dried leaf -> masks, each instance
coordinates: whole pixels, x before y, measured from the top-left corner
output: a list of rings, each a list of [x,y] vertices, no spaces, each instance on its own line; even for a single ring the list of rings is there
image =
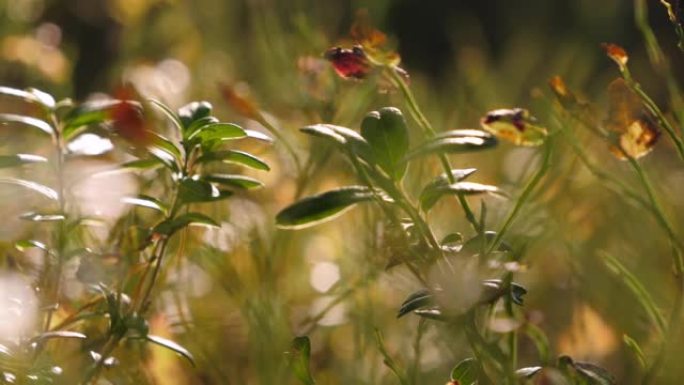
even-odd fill
[[[622,72],[625,70],[629,58],[627,52],[621,46],[611,43],[603,43],[602,46],[605,50],[609,58],[616,62]]]
[[[625,160],[628,156],[636,159],[648,154],[652,149],[659,137],[660,131],[653,118],[645,109],[638,96],[631,91],[622,78],[618,78],[611,83],[608,88],[609,105],[608,116],[604,124],[608,130],[618,136],[616,145],[611,145],[610,150],[617,158]]]

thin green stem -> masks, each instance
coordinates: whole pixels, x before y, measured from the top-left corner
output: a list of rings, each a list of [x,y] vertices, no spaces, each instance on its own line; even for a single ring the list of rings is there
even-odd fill
[[[388,66],[387,71],[390,75],[392,82],[398,87],[402,94],[409,109],[411,115],[421,128],[425,137],[430,138],[435,136],[436,132],[420,108],[411,90],[408,86],[405,81],[397,72],[394,68]],[[463,194],[458,194],[459,203],[462,207],[465,213],[466,218],[470,223],[476,232],[480,234],[483,230]],[[457,182],[451,172],[452,168],[446,155],[440,152],[439,157],[440,162],[450,184]]]
[[[500,230],[496,234],[495,238],[489,246],[486,254],[490,253],[496,249],[522,208],[523,207],[550,167],[551,144],[546,144],[541,166],[528,182],[520,196],[517,200],[513,208],[507,216]]]

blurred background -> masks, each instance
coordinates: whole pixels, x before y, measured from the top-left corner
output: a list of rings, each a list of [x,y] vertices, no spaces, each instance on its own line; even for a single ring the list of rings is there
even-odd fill
[[[304,0],[0,0],[0,85],[19,88],[36,87],[60,97],[82,101],[98,93],[113,93],[124,83],[132,83],[143,95],[159,99],[176,108],[192,100],[210,100],[220,118],[256,129],[262,128],[233,110],[221,96],[220,85],[228,84],[253,99],[303,156],[320,157],[320,168],[306,184],[305,195],[353,182],[352,174],[342,157],[316,148],[297,130],[306,124],[326,122],[355,128],[368,111],[390,105],[405,108],[399,94],[379,91],[374,83],[339,79],[321,55],[328,47],[349,43],[349,28],[363,9],[378,29],[387,33],[411,78],[411,85],[430,120],[437,129],[477,128],[480,117],[495,108],[526,107],[553,131],[549,110],[552,99],[546,83],[551,76],[560,74],[577,93],[605,108],[606,87],[619,73],[599,45],[605,41],[622,45],[629,52],[632,73],[664,110],[670,111],[667,88],[661,74],[650,65],[643,39],[634,22],[634,3],[623,0],[498,0],[482,1],[424,0],[326,1]],[[374,344],[374,328],[382,330],[390,351],[402,362],[411,363],[417,319],[395,317],[399,304],[420,285],[401,269],[384,270],[387,250],[378,240],[378,213],[362,208],[324,226],[299,232],[276,231],[272,220],[277,211],[293,201],[295,186],[291,161],[279,145],[257,150],[272,166],[272,172],[255,174],[267,184],[261,192],[239,196],[216,208],[215,216],[225,218],[222,229],[197,233],[185,264],[172,270],[153,327],[183,343],[198,359],[197,369],[159,350],[143,356],[143,369],[127,373],[124,364],[105,375],[113,384],[123,384],[136,376],[157,384],[258,384],[291,383],[282,355],[294,334],[309,333],[313,347],[313,371],[320,384],[394,384]],[[608,251],[638,274],[667,314],[674,292],[668,241],[647,213],[607,189],[581,165],[568,143],[557,137],[551,168],[539,191],[512,228],[508,241],[525,252],[525,269],[516,278],[530,290],[524,308],[528,318],[547,333],[554,352],[605,366],[624,384],[637,383],[638,364],[621,340],[625,333],[648,347],[652,339],[645,316],[623,284],[603,267],[596,252]],[[499,185],[515,196],[539,163],[539,151],[503,143],[494,151],[453,157],[454,166],[479,168],[472,180]],[[664,137],[642,162],[678,232],[684,226],[684,172],[669,141]],[[444,384],[453,365],[468,355],[467,345],[459,332],[431,324],[425,336],[418,384]],[[650,23],[668,58],[679,86],[684,78],[684,57],[676,47],[676,37],[659,0],[648,0]],[[584,148],[605,171],[639,188],[633,173],[607,151],[606,145],[579,131]],[[442,235],[454,230],[473,235],[455,201],[441,203],[432,219]],[[0,151],[10,153],[18,146],[41,146],[23,135],[0,127]],[[488,197],[488,226],[498,229],[512,203]],[[4,249],[33,230],[10,221],[0,226]],[[521,339],[521,365],[536,364],[532,343]],[[665,383],[679,383],[684,368],[669,364]],[[424,170],[415,170],[408,177],[421,180]],[[3,206],[4,215],[17,211]],[[410,122],[414,135],[420,131]]]

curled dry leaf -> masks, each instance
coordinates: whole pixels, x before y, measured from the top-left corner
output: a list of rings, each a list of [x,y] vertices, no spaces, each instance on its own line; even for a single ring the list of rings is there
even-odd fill
[[[621,46],[611,43],[603,43],[602,46],[605,50],[609,58],[616,62],[620,68],[621,72],[625,70],[629,58],[627,52]]]
[[[604,124],[609,131],[617,136],[616,145],[611,145],[610,150],[617,158],[625,160],[627,156],[637,159],[649,153],[659,138],[660,131],[653,118],[645,109],[638,96],[632,92],[621,77],[611,83],[608,88],[609,105],[608,116]]]
[[[512,109],[499,109],[488,112],[481,120],[480,122],[483,129],[497,136],[510,141],[517,145],[528,146],[537,146],[542,144],[547,135],[547,130],[543,127],[537,125],[536,120],[527,110],[520,108],[514,108]]]

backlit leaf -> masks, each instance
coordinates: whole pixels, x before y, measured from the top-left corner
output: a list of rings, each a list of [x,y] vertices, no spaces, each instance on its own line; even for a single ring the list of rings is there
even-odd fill
[[[253,178],[241,175],[223,174],[210,174],[205,176],[204,175],[204,180],[221,185],[231,187],[242,189],[252,189],[256,188],[263,187],[263,183]]]
[[[237,164],[258,170],[268,171],[271,169],[266,162],[259,158],[247,152],[235,150],[229,150],[225,151],[215,151],[204,154],[199,158],[197,160],[198,163],[208,163],[214,161],[219,161],[227,163]]]
[[[443,132],[438,135],[419,145],[406,156],[405,160],[409,160],[416,157],[433,154],[456,153],[462,153],[485,150],[496,146],[498,142],[495,137],[485,131],[465,129],[463,130],[455,130]]]
[[[46,158],[41,156],[29,154],[18,154],[14,155],[0,155],[0,168],[5,168],[14,167],[27,164],[36,163],[43,163],[48,162]]]
[[[175,342],[159,336],[147,334],[145,337],[146,340],[155,344],[161,346],[174,352],[182,356],[189,361],[191,365],[195,366],[194,356],[185,348],[179,344]]]
[[[280,211],[276,217],[276,222],[278,227],[288,229],[300,229],[316,225],[323,222],[328,221],[340,215],[351,208],[356,204],[361,202],[373,200],[377,194],[367,187],[361,186],[348,186],[305,198]]]
[[[316,384],[310,370],[310,356],[311,352],[310,341],[308,337],[303,336],[301,337],[297,337],[293,339],[290,350],[287,352],[289,365],[295,376],[305,385],[311,385]]]
[[[409,138],[405,120],[400,110],[393,107],[386,107],[378,111],[374,111],[368,114],[364,119],[361,126],[361,134],[370,145],[375,160],[382,169],[395,180],[400,180],[403,176],[406,170],[407,165],[402,160],[409,148]]]
[[[467,358],[462,361],[455,366],[452,370],[450,376],[451,380],[458,383],[460,385],[472,385],[477,382],[480,365],[474,358]]]
[[[183,214],[175,218],[166,220],[158,224],[153,230],[153,232],[164,235],[169,236],[181,229],[187,226],[194,225],[192,226],[215,227],[221,227],[218,223],[211,218],[203,214],[194,212]]]
[[[51,135],[54,133],[52,126],[43,120],[32,117],[20,115],[5,113],[0,113],[0,125],[3,123],[13,123],[20,124],[36,128],[41,131]]]
[[[0,178],[0,184],[8,184],[22,187],[28,189],[37,193],[47,198],[55,201],[59,199],[58,193],[54,190],[44,185],[31,181],[21,179],[13,178]]]

